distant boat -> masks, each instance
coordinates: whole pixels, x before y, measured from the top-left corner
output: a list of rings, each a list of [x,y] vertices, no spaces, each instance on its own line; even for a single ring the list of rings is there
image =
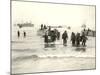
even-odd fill
[[[18,23],[17,25],[19,28],[26,27],[34,27],[34,24],[30,23],[21,23],[23,24]]]
[[[61,26],[50,26],[51,28],[64,28]],[[48,27],[49,27],[49,26],[48,26]]]

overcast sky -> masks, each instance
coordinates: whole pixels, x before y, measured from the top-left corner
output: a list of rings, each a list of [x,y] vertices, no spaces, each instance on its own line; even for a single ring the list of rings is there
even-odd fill
[[[13,24],[16,23],[31,22],[38,26],[39,25],[42,23],[44,24],[51,25],[65,25],[73,27],[79,27],[83,24],[86,24],[88,28],[89,27],[93,29],[95,29],[95,6],[88,6],[76,5],[58,4],[44,3],[28,2],[12,1],[12,20]]]

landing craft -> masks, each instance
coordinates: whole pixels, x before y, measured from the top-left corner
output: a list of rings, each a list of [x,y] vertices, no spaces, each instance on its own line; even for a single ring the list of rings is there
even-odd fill
[[[64,28],[61,26],[50,26],[51,28]],[[49,26],[48,26],[48,27],[49,27]]]
[[[25,27],[33,27],[34,25],[35,24],[29,23],[25,23],[19,24],[19,23],[16,25],[20,28]]]

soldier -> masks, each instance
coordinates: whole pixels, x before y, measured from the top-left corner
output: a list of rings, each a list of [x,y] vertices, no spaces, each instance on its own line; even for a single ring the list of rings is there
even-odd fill
[[[48,31],[51,31],[51,27],[50,25]]]
[[[53,29],[51,32],[51,36],[50,34],[51,38],[51,42],[55,42],[56,40],[56,35]]]
[[[76,39],[76,45],[79,46],[80,46],[81,37],[79,32],[78,34],[77,32]]]
[[[81,38],[82,36],[82,45],[85,46],[86,44],[85,45],[87,38],[84,32],[83,31]]]
[[[48,33],[49,37],[51,34],[51,26],[49,26]]]
[[[44,25],[44,29],[47,29],[46,25]]]
[[[45,33],[44,38],[44,42],[47,43],[48,43],[48,37],[47,33]]]
[[[76,45],[75,44],[75,41],[76,37],[74,32],[72,32],[71,36],[72,46]]]
[[[41,30],[43,30],[43,24],[41,24]]]
[[[64,45],[66,46],[67,45],[67,41],[68,37],[67,31],[66,31],[62,34],[63,44]]]
[[[58,30],[57,34],[57,38],[59,41],[60,37],[60,32]]]
[[[24,39],[26,36],[26,32],[24,30],[23,35],[24,33]]]
[[[18,39],[20,36],[20,34],[19,30],[17,31]]]

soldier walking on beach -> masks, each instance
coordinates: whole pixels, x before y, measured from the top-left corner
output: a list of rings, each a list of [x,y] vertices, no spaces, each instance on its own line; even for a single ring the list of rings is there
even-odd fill
[[[23,35],[24,33],[24,39],[26,36],[26,32],[24,30]]]
[[[20,36],[20,34],[19,30],[17,31],[18,39]]]
[[[67,45],[67,41],[68,37],[67,31],[64,31],[63,35],[62,33],[63,45],[66,46]]]

